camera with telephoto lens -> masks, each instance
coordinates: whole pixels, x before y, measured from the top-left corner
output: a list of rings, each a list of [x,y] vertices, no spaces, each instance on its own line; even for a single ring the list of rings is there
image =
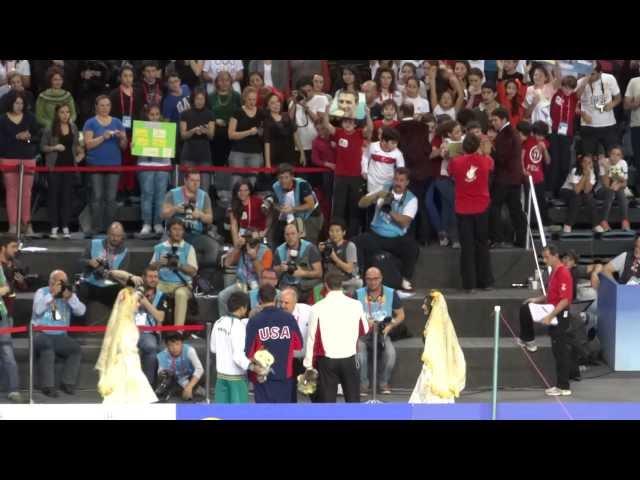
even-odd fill
[[[194,204],[190,202],[183,204],[184,212],[184,226],[186,231],[191,231],[193,222],[194,222],[193,214],[196,208]]]
[[[392,203],[394,199],[394,197],[392,192],[388,192],[386,196],[383,198],[383,202],[380,208],[382,212],[387,214],[391,213],[392,207]]]
[[[100,257],[95,259],[95,260],[98,264],[98,265],[94,270],[93,268],[93,272],[96,278],[101,279],[106,279],[107,275],[108,265],[106,258]]]
[[[263,213],[267,214],[272,211],[276,204],[276,200],[274,196],[272,195],[268,195],[264,197],[264,198],[261,205],[261,209]]]
[[[242,237],[245,241],[245,247],[244,245],[245,250],[248,248],[255,249],[261,242],[260,238],[257,238],[252,231],[248,230],[242,235]]]
[[[289,275],[293,275],[293,273],[297,270],[298,266],[297,260],[298,256],[298,251],[296,250],[289,250],[289,259],[284,263],[287,267],[287,274]]]
[[[165,257],[167,260],[167,267],[173,269],[177,269],[179,265],[179,261],[178,248],[177,246],[171,246],[171,251],[166,253]]]
[[[333,251],[337,249],[337,246],[332,241],[328,241],[323,244],[324,248],[322,252],[322,256],[325,261],[329,260]]]
[[[61,299],[65,293],[66,292],[74,293],[73,292],[73,285],[69,283],[62,281],[58,282],[60,283],[61,288],[59,293],[55,295],[56,300],[57,299]]]
[[[158,397],[159,401],[168,401],[171,396],[171,391],[175,380],[175,376],[172,371],[164,370],[158,374],[158,385],[155,391],[156,396]]]

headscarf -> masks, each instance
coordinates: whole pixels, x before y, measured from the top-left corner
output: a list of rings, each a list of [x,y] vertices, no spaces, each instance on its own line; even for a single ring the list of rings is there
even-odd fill
[[[422,359],[426,367],[430,369],[431,373],[430,389],[432,394],[445,399],[457,397],[464,388],[466,379],[466,364],[464,355],[458,341],[454,327],[449,315],[446,302],[441,292],[434,290],[431,294],[432,301],[431,310],[424,332],[425,344]]]

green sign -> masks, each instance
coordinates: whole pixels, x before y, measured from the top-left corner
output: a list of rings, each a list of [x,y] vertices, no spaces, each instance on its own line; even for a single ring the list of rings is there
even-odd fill
[[[138,121],[133,121],[132,146],[132,154],[136,156],[167,158],[175,158],[176,134],[176,124],[172,122],[160,122]]]

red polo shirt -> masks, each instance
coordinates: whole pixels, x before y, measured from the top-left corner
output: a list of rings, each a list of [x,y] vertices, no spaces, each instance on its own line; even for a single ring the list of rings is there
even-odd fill
[[[455,184],[455,212],[464,215],[479,214],[485,212],[489,206],[490,201],[489,186],[489,174],[494,168],[493,158],[476,153],[462,155],[451,160],[448,167],[449,173]]]
[[[361,163],[364,141],[363,130],[360,128],[355,129],[352,133],[347,133],[343,128],[335,128],[335,134],[330,138],[336,145],[336,164],[335,175],[347,177],[361,177]]]
[[[573,279],[569,270],[562,264],[560,264],[552,271],[547,290],[547,302],[554,305],[554,307],[558,305],[562,299],[567,299],[570,305],[573,299]]]
[[[578,103],[578,99],[576,94],[565,95],[561,88],[551,98],[550,113],[552,121],[552,132],[557,133],[560,122],[567,123],[567,136],[572,137],[574,134],[574,121],[576,114],[576,107]]]

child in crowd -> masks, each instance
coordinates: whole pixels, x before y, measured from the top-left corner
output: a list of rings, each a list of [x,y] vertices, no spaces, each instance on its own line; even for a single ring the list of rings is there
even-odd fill
[[[484,80],[484,76],[482,70],[475,68],[471,68],[468,75],[468,98],[466,108],[472,109],[479,107],[482,102],[482,95],[481,91]]]
[[[430,112],[430,106],[427,100],[419,95],[420,84],[418,79],[411,77],[407,81],[404,91],[404,103],[411,103],[414,107],[414,118],[419,119],[423,115]]]
[[[399,124],[398,115],[398,107],[394,100],[386,100],[381,104],[383,119],[374,121],[373,124],[373,128],[372,141],[379,141],[383,127],[395,128]]]
[[[572,229],[576,222],[578,213],[581,206],[584,205],[587,209],[594,231],[601,233],[605,230],[598,223],[594,202],[594,194],[593,190],[596,183],[596,177],[593,168],[593,161],[591,155],[585,155],[578,158],[577,162],[577,166],[573,168],[567,177],[560,191],[560,198],[564,200],[568,206],[568,214],[563,229],[564,233],[571,233]]]
[[[616,200],[622,211],[622,223],[621,228],[627,231],[631,231],[628,215],[628,202],[625,191],[627,187],[628,175],[628,167],[627,163],[623,158],[623,149],[619,146],[615,146],[609,150],[609,158],[599,160],[599,171],[602,184],[602,188],[600,194],[604,201],[604,206],[603,219],[601,225],[604,231],[610,230],[611,228],[608,222],[611,209],[614,199]]]
[[[400,134],[395,128],[383,127],[381,133],[381,137],[380,141],[371,143],[362,155],[362,176],[367,182],[367,192],[371,194],[382,190],[389,189],[393,181],[395,169],[406,166],[402,152],[397,148],[400,140]]]
[[[140,205],[143,225],[139,235],[147,235],[151,234],[152,224],[154,233],[158,235],[164,233],[161,216],[163,202],[168,188],[170,173],[169,171],[139,171],[138,176],[141,194]],[[167,167],[171,165],[171,159],[159,157],[146,157],[140,156],[138,159],[138,166],[156,167],[163,166]],[[163,121],[159,105],[153,104],[148,109],[147,116],[147,120],[151,122],[159,122]]]
[[[532,126],[528,121],[520,121],[516,127],[520,135],[522,143],[522,155],[523,169],[527,176],[531,177],[533,181],[535,192],[543,223],[546,223],[546,207],[544,183],[544,175],[543,160],[545,165],[550,165],[550,156],[548,151],[549,143],[545,138],[548,131],[548,127],[546,123],[539,121]],[[535,215],[532,210],[531,221],[532,226],[536,225]],[[529,191],[529,183],[527,179],[525,185],[525,189],[528,199]]]
[[[183,400],[191,400],[195,397],[205,398],[206,394],[203,387],[197,385],[204,374],[204,370],[194,347],[184,343],[182,335],[177,332],[171,332],[165,336],[166,349],[157,354],[158,364],[158,386],[155,393],[160,401],[166,402],[175,394],[180,394]]]
[[[471,121],[467,124],[466,131],[466,135],[473,135],[477,136],[480,140],[480,146],[478,152],[483,155],[491,155],[493,147],[492,143],[488,135],[483,134],[481,125],[478,121]]]

